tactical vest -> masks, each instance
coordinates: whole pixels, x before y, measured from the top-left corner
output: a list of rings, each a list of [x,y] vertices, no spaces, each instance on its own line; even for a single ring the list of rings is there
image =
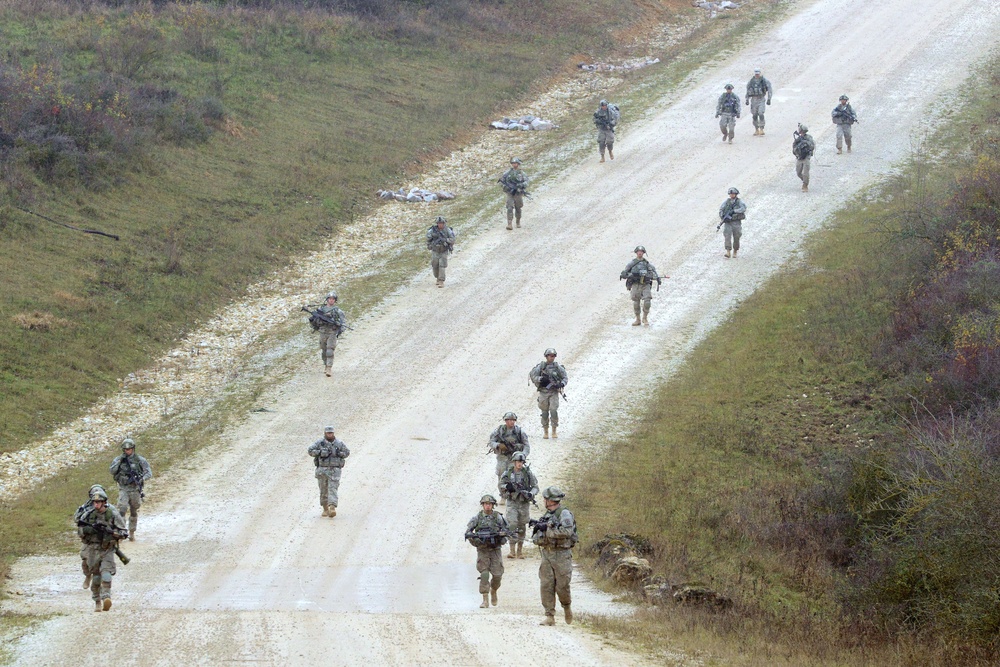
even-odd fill
[[[523,431],[517,425],[508,432],[505,426],[499,426],[496,440],[506,445],[507,450],[505,454],[500,454],[508,456],[518,451],[523,451],[524,447],[522,440],[522,435]]]
[[[541,541],[540,546],[560,549],[569,549],[575,546],[579,540],[576,525],[575,519],[574,519],[572,536],[568,537],[550,538],[547,530],[544,539]],[[551,517],[550,527],[559,526],[562,514],[566,509],[560,506],[553,512],[546,512],[542,519]]]
[[[739,98],[733,93],[726,93],[722,102],[721,108],[723,113],[733,114],[737,114],[739,110],[740,102]]]
[[[329,448],[331,452],[330,456],[325,457],[321,456],[317,456],[313,459],[317,468],[342,468],[345,464],[345,459],[336,455],[340,447],[336,444],[341,441],[337,440],[330,442],[324,439],[316,442],[316,445],[321,446],[325,445]]]
[[[555,389],[548,389],[548,385],[556,383],[562,382],[562,374],[557,363],[551,363],[542,362],[539,374],[540,380],[539,391],[558,391]],[[547,377],[548,382],[544,382]]]
[[[767,87],[766,80],[762,76],[759,80],[755,77],[752,77],[748,83],[747,90],[747,94],[751,96],[762,96],[766,94]]]
[[[115,531],[114,519],[111,507],[106,504],[105,509],[102,513],[97,512],[95,508],[91,507],[79,520],[92,526],[101,525],[105,528],[105,536],[98,534],[81,535],[83,541],[89,544],[101,544],[112,540],[106,540],[106,535],[110,534]]]
[[[485,540],[475,536],[469,538],[469,542],[474,546],[478,548],[498,548],[507,542],[507,537],[503,533],[507,527],[501,513],[495,512],[488,515],[484,511],[480,511],[477,517],[476,524],[469,530],[473,533],[477,533],[481,531],[486,531],[492,534],[493,536]]]
[[[144,468],[141,463],[138,455],[135,454],[131,457],[121,456],[119,462],[114,478],[120,487],[131,487],[138,488],[138,483],[132,483],[129,478],[129,466],[131,466],[131,471],[137,480],[142,480],[144,473]]]

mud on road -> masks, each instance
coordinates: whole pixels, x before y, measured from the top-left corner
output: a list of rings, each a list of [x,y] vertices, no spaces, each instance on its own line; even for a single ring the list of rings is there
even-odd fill
[[[970,0],[926,0],[918,10],[907,0],[822,0],[802,4],[788,20],[685,86],[628,129],[611,162],[598,164],[596,151],[535,191],[520,229],[509,233],[495,214],[496,227],[458,246],[443,291],[424,273],[394,292],[337,350],[334,379],[325,379],[313,353],[298,375],[268,395],[268,408],[219,438],[225,445],[199,455],[184,479],[163,490],[154,510],[142,518],[140,541],[128,547],[136,562],[120,570],[114,585],[115,607],[102,621],[101,643],[93,641],[93,615],[73,557],[33,558],[17,564],[15,585],[27,594],[5,606],[38,613],[58,613],[13,647],[17,665],[134,664],[253,662],[265,664],[382,664],[513,665],[553,662],[582,665],[684,662],[684,656],[639,656],[603,642],[578,625],[540,628],[535,556],[508,564],[497,609],[479,610],[473,550],[460,538],[481,494],[496,489],[492,458],[484,455],[486,437],[506,410],[515,410],[532,439],[532,466],[543,486],[564,481],[568,464],[600,454],[609,424],[625,431],[633,408],[727,313],[795,255],[806,235],[909,153],[912,139],[935,121],[928,100],[944,102],[991,47],[1000,12],[996,3]],[[720,143],[713,105],[726,81],[742,86],[753,66],[761,66],[776,88],[764,138],[753,137],[748,114],[739,121],[734,145]],[[307,447],[331,421],[352,451],[342,484],[337,519],[322,519]],[[551,345],[570,374],[558,440],[542,440],[527,372]],[[652,262],[671,278],[655,296],[650,327],[631,327],[631,303],[616,278],[637,244],[646,245]],[[724,260],[716,210],[734,184],[749,205],[739,260]],[[861,118],[851,155],[836,155],[829,112],[846,91]],[[791,132],[799,121],[809,124],[817,142],[809,194],[800,192],[791,151]],[[580,613],[628,613],[628,609],[589,587],[577,574],[573,608]]]

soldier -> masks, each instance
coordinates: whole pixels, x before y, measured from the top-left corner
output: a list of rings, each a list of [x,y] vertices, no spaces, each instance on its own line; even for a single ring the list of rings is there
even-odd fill
[[[836,146],[838,154],[842,154],[842,142],[846,141],[847,151],[850,154],[852,147],[852,125],[858,122],[857,116],[849,103],[849,99],[847,95],[841,95],[839,99],[839,105],[832,110],[832,122],[837,126],[836,137]]]
[[[78,508],[74,515],[74,524],[78,524],[84,515],[93,508],[93,495],[98,491],[107,495],[104,487],[99,484],[94,484],[89,489],[87,502],[80,506]],[[87,562],[86,554],[81,550],[82,569],[85,577],[83,588],[86,589],[90,588],[92,578],[90,572]]]
[[[523,559],[522,548],[526,533],[526,525],[529,518],[530,504],[534,504],[534,499],[538,492],[538,485],[537,478],[527,465],[525,452],[515,452],[511,458],[512,464],[504,471],[500,481],[502,495],[508,498],[508,509],[509,523],[516,534],[516,539],[512,536],[508,558]]]
[[[549,427],[551,418],[552,438],[557,438],[557,429],[559,422],[558,414],[559,398],[568,380],[567,372],[563,366],[555,362],[556,350],[552,348],[547,348],[544,353],[545,361],[539,363],[529,372],[529,378],[538,391],[537,402],[541,412],[541,424],[543,428],[543,439],[549,439]]]
[[[431,252],[431,266],[437,287],[442,288],[446,277],[446,268],[448,264],[448,256],[453,250],[455,239],[455,233],[453,229],[446,225],[447,221],[444,217],[438,216],[434,225],[429,228],[426,235],[427,247]]]
[[[345,464],[345,459],[350,455],[350,451],[343,441],[336,438],[334,426],[326,426],[324,430],[324,437],[317,441],[308,448],[308,454],[313,457],[316,469],[315,474],[319,485],[320,503],[323,508],[322,517],[335,517],[338,504],[338,492],[342,471]]]
[[[77,521],[78,534],[82,541],[81,558],[86,562],[87,576],[85,583],[89,583],[96,612],[111,610],[112,603],[110,594],[111,590],[112,578],[116,572],[114,557],[119,541],[128,535],[121,515],[115,507],[108,504],[107,494],[103,490],[97,489],[92,494],[91,499],[92,507],[84,511]]]
[[[735,119],[740,118],[740,111],[738,97],[732,92],[734,87],[731,83],[725,85],[725,92],[718,99],[715,117],[720,119],[720,128],[722,132],[722,140],[732,143],[735,127]]]
[[[763,77],[759,68],[755,68],[753,76],[748,82],[746,90],[746,105],[750,106],[755,129],[754,136],[764,136],[765,118],[765,96],[766,98],[766,105],[770,105],[773,92],[771,83]]]
[[[493,511],[497,501],[492,495],[486,494],[479,500],[483,509],[468,522],[465,537],[477,550],[477,570],[480,574],[479,592],[484,596],[480,608],[489,608],[491,601],[494,607],[498,604],[497,591],[501,585],[504,565],[500,546],[507,542],[509,529],[507,522],[501,513]]]
[[[130,438],[125,438],[121,444],[122,454],[114,459],[110,467],[110,472],[117,483],[119,491],[117,509],[123,518],[129,512],[129,541],[134,541],[137,525],[138,512],[144,497],[144,482],[152,477],[150,464],[145,458],[135,453],[135,442]]]
[[[808,192],[810,165],[811,158],[815,149],[815,143],[812,137],[808,135],[808,129],[804,124],[798,123],[798,130],[793,133],[793,142],[792,151],[796,158],[796,173],[802,182],[802,192]]]
[[[516,219],[516,225],[519,229],[521,225],[521,213],[528,180],[521,168],[521,162],[520,158],[515,157],[510,160],[510,168],[497,180],[506,194],[507,230],[513,229],[511,221]]]
[[[599,109],[593,113],[594,123],[597,129],[597,139],[600,155],[600,162],[605,163],[604,153],[606,147],[610,159],[614,161],[613,149],[617,119],[607,100],[601,100],[599,104]]]
[[[565,623],[572,623],[571,598],[570,584],[572,575],[572,548],[578,541],[577,530],[575,520],[571,512],[560,505],[565,495],[558,487],[550,486],[542,492],[547,512],[539,519],[532,523],[534,529],[532,540],[540,548],[541,560],[539,571],[541,599],[546,618],[540,625],[554,625],[555,599],[557,595],[564,610]]]
[[[504,472],[509,466],[512,459],[512,455],[518,452],[523,452],[525,456],[530,455],[530,447],[527,436],[521,428],[516,426],[517,416],[514,412],[506,412],[503,417],[504,424],[499,425],[491,434],[489,446],[496,455],[496,472],[498,479],[498,488],[500,492],[501,504],[505,504],[505,497],[502,486],[499,481]]]
[[[629,262],[621,273],[620,279],[626,279],[626,289],[630,291],[636,318],[632,325],[637,326],[644,324],[648,326],[648,316],[651,305],[652,293],[651,286],[653,281],[657,282],[658,288],[663,283],[655,268],[645,257],[646,249],[641,245],[636,247],[634,251],[637,257]]]
[[[344,312],[337,306],[338,298],[337,293],[332,291],[325,296],[325,305],[321,306],[318,310],[327,321],[310,319],[311,324],[319,333],[319,344],[324,365],[325,375],[329,378],[332,374],[332,365],[335,351],[339,337],[346,327],[346,318]]]
[[[746,204],[738,198],[739,192],[738,188],[733,187],[728,190],[728,197],[719,208],[720,224],[724,230],[725,257],[729,258],[731,253],[732,258],[736,258],[740,245],[740,240],[742,232],[742,222],[745,218]]]

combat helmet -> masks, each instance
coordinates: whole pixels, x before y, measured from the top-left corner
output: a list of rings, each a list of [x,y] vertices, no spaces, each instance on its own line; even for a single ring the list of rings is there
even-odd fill
[[[516,164],[520,165],[522,162],[520,158],[518,157],[512,157],[509,162],[512,164]]]
[[[95,491],[91,494],[91,501],[101,500],[107,503],[108,497],[106,491],[102,488]]]
[[[734,194],[739,195],[740,193],[738,189],[734,187],[732,187],[728,189],[728,194]]]
[[[134,449],[136,444],[132,438],[125,438],[121,444],[121,449],[123,450],[131,448]]]
[[[324,301],[330,299],[328,298],[332,298],[339,301],[337,293],[334,291],[330,291],[332,292],[327,293],[325,297],[324,296]]]
[[[509,419],[516,421],[517,421],[518,417],[517,416],[514,412],[510,411],[509,411],[503,415],[503,420],[505,421]]]
[[[564,498],[566,494],[559,489],[560,488],[554,486],[550,486],[545,489],[542,493],[543,497],[548,500],[552,500],[558,502]]]
[[[602,99],[599,103],[599,106],[608,106],[609,104],[607,100],[606,99]]]
[[[106,491],[102,484],[95,484],[90,487],[88,495],[92,500],[94,495],[98,490],[106,495]]]
[[[511,457],[511,462],[518,461],[526,461],[526,457],[524,453],[520,451],[514,453]]]
[[[844,94],[839,97],[840,102],[841,101],[848,101],[849,99],[849,97],[845,94]]]
[[[548,348],[544,351],[543,356],[557,356],[557,351],[553,348]]]
[[[447,223],[447,220],[442,216],[438,216],[435,220],[435,224],[442,223]]]
[[[486,494],[481,497],[480,502],[481,505],[486,503],[490,503],[496,506],[497,500],[492,494]]]
[[[327,433],[335,433],[335,427],[332,425],[327,425],[324,429],[324,434]]]
[[[727,90],[731,90],[734,88],[733,84],[729,83],[728,83],[723,87]]]
[[[807,133],[809,128],[805,125],[799,122],[798,127],[799,131],[803,133]]]
[[[643,245],[639,245],[637,246],[636,246],[633,252],[637,253],[641,251],[644,253],[647,251]]]

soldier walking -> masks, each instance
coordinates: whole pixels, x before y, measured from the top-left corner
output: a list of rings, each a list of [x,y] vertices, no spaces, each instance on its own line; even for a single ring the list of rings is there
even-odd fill
[[[501,504],[505,503],[505,497],[500,479],[509,466],[515,453],[523,453],[525,457],[530,454],[530,447],[527,436],[524,432],[516,423],[518,418],[514,412],[506,412],[503,417],[503,424],[499,425],[491,434],[489,443],[490,447],[496,455],[496,473],[498,480],[498,488],[500,492]]]
[[[541,600],[545,613],[545,618],[540,625],[554,626],[555,600],[557,596],[563,608],[566,623],[572,623],[571,596],[570,584],[572,575],[572,549],[578,541],[577,527],[572,513],[560,504],[565,495],[559,488],[551,486],[542,491],[547,512],[534,525],[532,540],[540,548],[541,560],[539,571]]]
[[[332,373],[332,367],[335,351],[339,337],[346,327],[346,317],[343,311],[337,306],[338,296],[336,292],[330,291],[325,298],[325,303],[317,310],[325,319],[310,318],[310,323],[319,333],[319,344],[326,377],[330,377]]]
[[[528,180],[521,168],[521,160],[517,157],[510,159],[510,168],[498,180],[506,196],[505,202],[507,214],[507,230],[513,229],[512,222],[516,220],[516,225],[519,229],[521,225],[521,213]]]
[[[755,129],[754,136],[764,136],[765,118],[765,105],[770,105],[773,92],[773,88],[769,80],[763,77],[759,68],[755,68],[753,75],[747,84],[745,102],[751,107],[752,118]]]
[[[483,598],[480,608],[489,608],[491,601],[494,607],[498,604],[497,590],[499,589],[504,571],[504,565],[501,550],[502,545],[507,542],[509,529],[507,522],[501,513],[494,511],[496,500],[491,494],[483,495],[480,502],[483,509],[468,522],[465,537],[477,550],[477,570],[480,574],[479,591]]]
[[[606,148],[610,159],[614,161],[613,149],[615,138],[615,131],[617,120],[613,111],[610,107],[607,100],[601,100],[599,104],[599,109],[593,113],[594,123],[597,129],[597,139],[600,155],[600,162],[604,164],[605,160],[604,154]]]
[[[557,438],[557,429],[559,422],[558,411],[560,395],[568,380],[568,374],[563,366],[555,362],[557,354],[555,348],[547,348],[544,353],[545,361],[538,363],[529,373],[529,377],[537,390],[537,401],[541,414],[541,424],[543,428],[543,439],[548,439],[550,422],[552,438]]]
[[[99,491],[107,496],[104,486],[97,484],[93,484],[88,491],[88,500],[76,510],[73,520],[75,525],[78,525],[84,515],[93,508],[93,497],[95,492]],[[83,586],[84,590],[90,588],[92,577],[88,566],[85,552],[81,549],[82,570],[85,578]]]
[[[135,453],[135,444],[133,439],[127,438],[122,441],[121,449],[123,453],[114,459],[110,467],[110,472],[118,485],[118,497],[117,510],[122,517],[129,513],[128,541],[134,541],[137,527],[138,512],[144,498],[144,483],[152,477],[151,466],[145,458]]]
[[[651,287],[654,280],[659,288],[662,283],[662,279],[655,268],[645,257],[646,251],[642,245],[635,247],[636,258],[630,261],[620,275],[620,279],[626,279],[626,289],[630,291],[636,320],[631,325],[636,326],[643,324],[648,325],[648,315],[651,307],[652,291]]]
[[[792,150],[793,154],[796,158],[796,173],[802,182],[802,192],[808,192],[808,190],[811,158],[815,149],[815,144],[814,140],[808,133],[808,129],[804,124],[798,123],[798,130],[793,133],[793,143]]]
[[[839,99],[839,104],[832,111],[832,122],[837,126],[836,135],[836,146],[838,154],[842,154],[842,150],[843,142],[846,142],[847,152],[850,153],[852,149],[852,125],[858,122],[857,116],[849,103],[849,99],[847,95],[841,95]]]
[[[510,549],[507,558],[523,559],[522,548],[526,533],[526,526],[529,519],[530,505],[534,503],[534,499],[538,492],[538,480],[526,463],[526,456],[524,452],[515,452],[511,458],[512,463],[503,473],[500,481],[502,497],[507,496],[508,521],[513,533],[510,545]]]
[[[740,110],[738,96],[732,92],[734,87],[731,83],[725,85],[725,92],[718,99],[715,117],[720,119],[720,128],[722,132],[722,140],[732,143],[735,127],[735,120],[740,118]]]
[[[335,517],[339,502],[338,493],[342,470],[345,464],[345,459],[350,455],[350,451],[344,442],[335,437],[335,430],[333,426],[326,426],[324,430],[324,437],[312,444],[308,449],[308,454],[313,457],[316,469],[315,476],[318,482],[320,498],[320,503],[323,508],[322,517]]]
[[[81,557],[86,562],[86,574],[85,585],[89,583],[96,612],[107,611],[112,607],[111,592],[112,577],[116,574],[115,553],[118,547],[118,541],[127,537],[127,531],[121,515],[115,507],[108,504],[107,494],[101,489],[95,489],[91,496],[91,507],[85,510],[77,520],[77,531],[82,542]]]
[[[444,217],[438,216],[434,224],[428,230],[426,235],[427,247],[431,252],[431,266],[437,287],[442,288],[446,278],[446,268],[448,264],[448,256],[453,251],[455,239],[455,231],[447,225]]]
[[[728,189],[728,197],[719,208],[720,224],[723,228],[725,249],[724,257],[736,258],[740,245],[740,240],[742,233],[742,222],[745,218],[746,204],[738,198],[739,192],[738,188],[733,187]]]

